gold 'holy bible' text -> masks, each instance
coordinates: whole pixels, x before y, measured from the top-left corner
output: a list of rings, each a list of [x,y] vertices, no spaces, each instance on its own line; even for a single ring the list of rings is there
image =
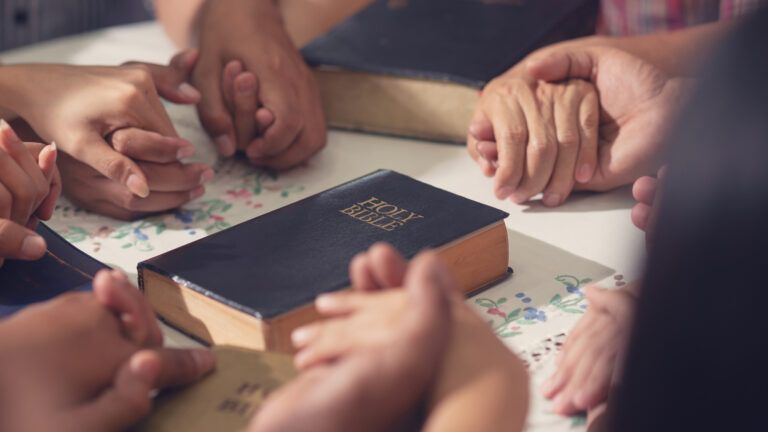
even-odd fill
[[[424,216],[400,207],[375,197],[372,197],[365,201],[354,204],[347,208],[340,210],[340,212],[360,221],[381,229],[388,231],[393,231],[412,221],[424,218]]]

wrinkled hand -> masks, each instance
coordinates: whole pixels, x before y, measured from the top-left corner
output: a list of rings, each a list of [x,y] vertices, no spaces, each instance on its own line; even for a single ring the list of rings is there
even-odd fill
[[[511,198],[515,203],[522,203],[539,193],[543,193],[543,203],[548,206],[559,206],[573,190],[575,181],[586,182],[592,179],[597,158],[598,97],[593,85],[581,79],[571,79],[550,83],[538,80],[514,69],[490,82],[484,89],[471,124],[467,142],[469,154],[480,164],[485,176],[494,176],[494,190],[499,199]]]
[[[550,51],[545,55],[534,56],[527,64],[527,72],[532,78],[549,82],[559,82],[572,79],[585,79],[597,89],[600,107],[598,128],[597,163],[589,180],[579,175],[582,170],[586,173],[589,169],[577,168],[575,190],[603,191],[631,183],[640,176],[650,174],[658,170],[662,140],[674,119],[686,93],[687,83],[680,79],[671,79],[653,65],[615,48],[601,47],[586,47]]]
[[[609,290],[588,286],[586,294],[590,307],[569,335],[558,360],[557,371],[544,385],[542,390],[546,398],[553,399],[553,410],[562,415],[572,415],[581,411],[592,409],[605,402],[621,366],[623,351],[628,340],[635,307],[637,285],[629,285],[623,288]]]
[[[255,165],[284,170],[303,162],[322,149],[326,141],[326,128],[317,86],[311,73],[284,29],[279,12],[273,2],[262,0],[220,0],[206,3],[201,13],[200,30],[200,58],[193,74],[193,84],[202,92],[202,100],[198,108],[201,121],[223,155],[230,156],[239,148],[245,150],[248,157]]]
[[[24,259],[38,259],[45,253],[46,247],[45,241],[33,231],[39,219],[46,220],[52,216],[56,201],[61,191],[61,182],[56,165],[57,152],[55,146],[46,146],[36,143],[23,143],[5,121],[0,120],[0,267],[5,258]]]
[[[153,389],[193,382],[212,369],[214,362],[212,354],[204,350],[174,350],[161,348],[162,338],[151,310],[142,296],[120,272],[102,271],[94,281],[94,293],[67,293],[47,302],[30,306],[0,324],[0,343],[4,368],[1,372],[5,389],[12,389],[13,394],[0,394],[4,402],[0,425],[12,430],[114,431],[124,430],[149,412],[151,402],[150,393]]]

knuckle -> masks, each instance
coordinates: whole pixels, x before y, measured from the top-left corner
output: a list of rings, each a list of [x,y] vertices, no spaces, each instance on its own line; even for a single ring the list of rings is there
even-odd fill
[[[144,85],[152,83],[152,75],[151,70],[146,64],[137,63],[129,66],[130,76],[132,81],[138,84]]]
[[[532,137],[529,143],[528,147],[528,151],[534,154],[543,156],[549,154],[554,148],[553,144],[553,140],[545,137]]]
[[[145,94],[140,88],[135,85],[131,84],[126,84],[119,89],[117,93],[116,98],[122,105],[129,106],[135,106],[143,102],[145,98]]]
[[[127,170],[126,162],[120,157],[113,157],[104,158],[101,162],[100,166],[101,165],[105,175],[111,179],[121,179],[123,175]]]
[[[571,130],[560,132],[558,134],[558,143],[560,148],[569,150],[578,147],[579,143],[579,136],[576,132]]]
[[[121,153],[126,153],[131,147],[133,143],[130,134],[127,133],[121,130],[119,130],[112,135],[111,144],[114,149]]]
[[[599,113],[596,107],[593,109],[589,109],[582,115],[580,121],[582,129],[583,128],[591,130],[597,128],[599,121]]]

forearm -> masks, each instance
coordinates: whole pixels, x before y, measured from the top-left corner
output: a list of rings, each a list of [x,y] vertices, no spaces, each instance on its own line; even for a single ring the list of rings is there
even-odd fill
[[[9,121],[18,117],[18,106],[20,102],[18,89],[19,79],[23,77],[19,73],[20,66],[16,66],[0,65],[0,118]]]
[[[431,396],[430,411],[424,431],[429,432],[444,432],[474,430],[491,430],[522,431],[527,413],[529,395],[527,374],[521,361],[502,344],[485,323],[463,304],[454,319],[451,341]]]
[[[672,77],[681,76],[689,76],[694,74],[701,58],[706,58],[707,54],[715,47],[717,43],[735,24],[731,21],[725,21],[697,26],[687,29],[676,31],[629,37],[617,37],[593,36],[566,41],[543,48],[533,55],[545,54],[552,50],[568,49],[573,47],[606,46],[617,48],[643,59],[655,65]]]
[[[274,19],[269,9],[273,10],[276,6],[286,30],[296,46],[301,47],[316,37],[326,32],[335,25],[371,3],[373,0],[250,0],[257,7],[268,8],[262,12],[270,19]],[[206,0],[154,0],[157,17],[174,43],[179,47],[183,48],[195,45],[200,23]]]

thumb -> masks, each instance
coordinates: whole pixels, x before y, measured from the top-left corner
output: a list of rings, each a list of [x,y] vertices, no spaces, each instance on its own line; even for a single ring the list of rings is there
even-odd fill
[[[201,98],[201,93],[188,82],[189,78],[198,58],[198,51],[195,49],[191,49],[180,52],[172,58],[168,66],[153,64],[144,64],[149,70],[151,74],[159,95],[171,102],[179,104],[197,104]],[[140,64],[135,62],[129,62],[128,64]]]
[[[595,48],[562,48],[540,56],[536,56],[527,62],[526,69],[532,78],[545,81],[552,82],[575,78],[587,80],[592,80],[596,73],[599,56],[595,56]]]
[[[71,412],[65,422],[69,427],[63,430],[75,430],[87,432],[112,432],[122,431],[132,426],[149,414],[151,407],[150,393],[153,389],[158,377],[160,369],[160,360],[156,353],[149,351],[139,351],[132,356],[118,371],[112,386],[103,393],[95,400]]]
[[[45,240],[36,233],[9,220],[4,219],[0,219],[0,259],[8,258],[12,259],[33,260],[41,258],[45,253],[47,248]]]
[[[112,180],[127,187],[132,194],[145,199],[150,192],[146,176],[134,161],[113,149],[101,136],[93,134],[85,137],[82,141],[92,141],[88,143],[80,143],[68,147],[75,149],[70,155],[93,168],[103,175]]]

